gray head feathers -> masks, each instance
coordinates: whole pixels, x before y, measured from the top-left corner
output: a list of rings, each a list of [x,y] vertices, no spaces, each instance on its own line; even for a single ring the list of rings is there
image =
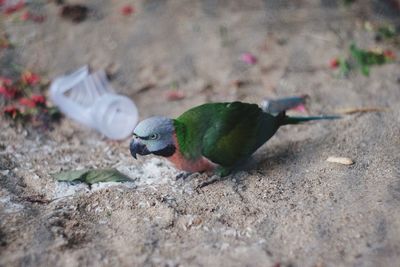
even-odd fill
[[[131,151],[132,155],[137,153],[142,155],[152,153],[157,155],[166,156],[170,156],[174,153],[176,148],[174,142],[174,122],[172,119],[164,117],[157,116],[155,117],[151,117],[142,121],[138,124],[134,130],[134,139],[131,144]]]
[[[134,130],[134,134],[139,137],[150,137],[155,134],[171,134],[175,131],[174,130],[173,120],[169,118],[159,116],[155,116],[144,120],[139,123]]]

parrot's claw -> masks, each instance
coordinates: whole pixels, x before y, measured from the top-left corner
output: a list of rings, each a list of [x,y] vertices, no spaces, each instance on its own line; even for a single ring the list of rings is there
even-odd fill
[[[207,179],[207,180],[200,183],[195,187],[195,190],[199,193],[200,190],[205,187],[221,180],[221,177],[218,175],[213,175],[213,176]]]
[[[182,172],[180,173],[177,175],[176,175],[175,179],[178,180],[180,179],[185,180],[193,173],[186,172]]]

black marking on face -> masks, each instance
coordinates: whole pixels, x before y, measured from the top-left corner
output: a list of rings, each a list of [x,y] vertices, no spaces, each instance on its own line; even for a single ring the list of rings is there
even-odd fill
[[[175,152],[176,151],[176,147],[172,144],[169,144],[168,146],[160,150],[152,152],[152,154],[159,156],[168,157],[172,156]]]
[[[133,134],[134,137],[142,140],[155,140],[159,138],[159,135],[157,134],[152,134],[148,136],[140,136],[136,134]]]

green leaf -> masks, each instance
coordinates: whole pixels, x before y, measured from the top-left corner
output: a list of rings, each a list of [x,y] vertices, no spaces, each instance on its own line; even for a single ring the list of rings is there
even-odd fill
[[[62,113],[57,109],[59,108],[53,107],[48,107],[47,109],[50,116],[52,120],[57,121],[61,119],[62,115]]]
[[[129,177],[123,174],[115,169],[99,169],[97,170],[79,170],[62,172],[54,175],[53,177],[58,181],[63,181],[68,182],[79,181],[91,185],[95,183],[104,182],[120,182],[133,181]]]
[[[371,51],[367,51],[359,48],[353,43],[350,47],[350,52],[352,57],[355,61],[357,67],[359,67],[362,74],[366,76],[369,76],[370,72],[370,67],[374,65],[381,65],[390,62],[390,60],[386,58],[384,54]]]
[[[361,73],[366,76],[369,76],[370,72],[370,69],[368,65],[365,65],[361,66]]]
[[[355,4],[355,0],[342,0],[342,2],[345,6],[349,6],[353,4],[354,2]]]
[[[351,67],[348,61],[344,59],[340,59],[339,62],[339,64],[340,74],[345,77],[350,73],[351,69]]]
[[[390,39],[395,37],[396,35],[396,28],[392,25],[387,25],[379,27],[377,33],[385,39]]]
[[[85,169],[87,170],[81,170],[67,171],[63,172],[53,175],[54,178],[58,181],[75,181],[81,179],[81,177],[89,171],[89,170]]]

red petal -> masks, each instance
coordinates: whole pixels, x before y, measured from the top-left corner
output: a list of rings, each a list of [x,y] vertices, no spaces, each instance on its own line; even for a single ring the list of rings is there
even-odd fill
[[[4,96],[5,98],[10,99],[15,97],[17,93],[17,90],[15,89],[9,88],[2,86],[0,86],[0,94]]]
[[[32,86],[38,84],[40,81],[40,76],[28,71],[27,71],[23,73],[21,77],[22,82],[24,83]]]
[[[329,66],[330,64],[330,68],[337,68],[339,65],[339,60],[336,58],[335,58],[331,60]]]
[[[32,95],[31,98],[32,102],[33,101],[37,104],[44,104],[46,102],[46,98],[42,95]]]
[[[185,94],[183,92],[174,90],[171,90],[167,92],[166,97],[168,101],[173,101],[180,100],[184,98],[185,98]]]
[[[25,11],[21,16],[21,20],[24,21],[26,21],[30,19],[30,15],[29,11]]]
[[[385,57],[389,58],[390,59],[395,60],[396,58],[396,56],[394,52],[390,50],[385,50],[383,53]]]
[[[20,113],[19,109],[14,106],[10,105],[12,106],[8,106],[4,107],[3,111],[4,113],[9,115],[14,118],[17,114],[19,111]]]
[[[4,13],[8,15],[18,11],[24,7],[25,5],[24,1],[22,0],[17,3],[17,4],[9,6],[4,10]]]
[[[20,104],[24,106],[28,106],[26,107],[32,108],[36,106],[36,103],[32,100],[28,98],[21,98],[19,101]]]
[[[256,64],[257,62],[257,58],[253,55],[250,53],[243,53],[241,56],[241,60],[246,63],[252,65]]]
[[[131,15],[134,11],[134,8],[130,5],[126,5],[121,8],[121,13],[126,16],[127,16]]]
[[[2,77],[0,77],[0,83],[1,85],[5,85],[8,86],[12,84],[12,80],[8,78]]]

